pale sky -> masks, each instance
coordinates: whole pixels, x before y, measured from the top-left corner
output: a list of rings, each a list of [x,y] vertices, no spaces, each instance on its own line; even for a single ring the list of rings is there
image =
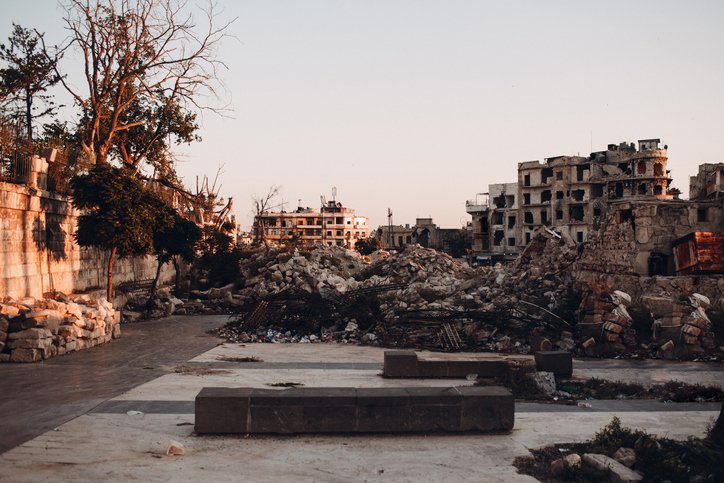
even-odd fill
[[[605,148],[607,144],[656,137],[669,146],[669,167],[675,186],[688,194],[688,179],[702,162],[724,162],[724,1],[532,1],[526,2],[361,0],[357,1],[227,0],[218,2],[225,19],[238,17],[220,54],[230,69],[223,73],[232,118],[204,115],[200,134],[204,141],[186,148],[179,172],[191,186],[196,175],[213,174],[223,164],[222,195],[234,197],[234,211],[246,229],[251,221],[251,196],[264,193],[270,185],[280,185],[288,210],[298,205],[318,207],[321,194],[330,198],[335,185],[341,202],[370,218],[373,228],[386,223],[387,207],[392,208],[395,224],[414,223],[416,217],[430,217],[445,228],[460,227],[468,219],[464,202],[487,190],[488,184],[515,181],[518,162],[564,154],[585,155]],[[58,43],[65,36],[54,0],[4,1],[0,39],[8,38],[12,21],[44,31],[49,42]]]

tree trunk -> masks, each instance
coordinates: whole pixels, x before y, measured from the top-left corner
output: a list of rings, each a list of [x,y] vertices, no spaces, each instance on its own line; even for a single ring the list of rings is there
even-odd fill
[[[32,123],[32,97],[29,92],[26,91],[26,111],[25,115],[26,119],[27,137],[29,142],[32,143],[33,138]]]
[[[148,313],[151,308],[157,289],[158,281],[160,277],[160,273],[164,263],[159,256],[156,272],[154,279],[150,289],[149,297],[146,303],[146,309]]]
[[[113,296],[113,269],[114,259],[116,254],[117,248],[113,247],[110,252],[109,257],[108,263],[107,286],[107,298],[108,302],[112,304]]]
[[[179,297],[180,293],[180,268],[178,258],[179,257],[175,256],[172,259],[175,271],[174,292],[176,297]]]
[[[722,403],[719,416],[716,422],[712,428],[709,436],[716,446],[720,448],[724,448],[724,403]]]

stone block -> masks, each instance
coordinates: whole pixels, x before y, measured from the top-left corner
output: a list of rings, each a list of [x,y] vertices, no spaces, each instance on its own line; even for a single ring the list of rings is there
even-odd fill
[[[42,359],[42,351],[35,349],[23,348],[19,348],[12,351],[10,355],[10,362],[16,362],[25,363],[34,362],[38,361]]]
[[[513,424],[513,397],[507,389],[495,387],[436,388],[419,387],[413,388],[293,388],[282,390],[239,388],[205,388],[196,396],[196,433],[244,433],[414,432],[442,430],[449,431],[509,431]]]
[[[195,399],[195,431],[200,434],[248,433],[248,423],[249,401],[253,388],[203,388]]]
[[[551,372],[556,376],[568,376],[572,375],[573,368],[572,357],[572,353],[565,351],[543,351],[535,353],[536,370],[544,372]]]
[[[413,351],[385,351],[384,356],[384,362],[383,373],[385,377],[401,378],[410,377],[418,377],[418,361],[417,354]]]

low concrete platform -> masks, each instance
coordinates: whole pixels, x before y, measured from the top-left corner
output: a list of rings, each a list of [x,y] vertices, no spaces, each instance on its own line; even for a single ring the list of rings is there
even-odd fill
[[[535,353],[536,371],[552,372],[556,377],[570,377],[573,373],[573,362],[572,353],[565,351],[539,351]]]
[[[494,387],[388,387],[382,388],[326,387],[291,388],[284,390],[244,388],[205,387],[195,398],[195,430],[197,434],[367,433],[398,433],[443,431],[450,432],[478,431],[485,432],[509,432],[514,426],[514,398],[506,388]]]
[[[385,351],[384,356],[383,376],[390,378],[456,378],[461,379],[473,373],[479,377],[489,378],[504,375],[509,369],[509,364],[503,360],[421,360],[414,351]]]

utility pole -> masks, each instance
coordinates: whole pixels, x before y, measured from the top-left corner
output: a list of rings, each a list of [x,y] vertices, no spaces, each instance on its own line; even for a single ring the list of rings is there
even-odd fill
[[[388,208],[388,233],[387,248],[390,249],[394,243],[393,229],[392,218],[393,214],[390,208]]]

